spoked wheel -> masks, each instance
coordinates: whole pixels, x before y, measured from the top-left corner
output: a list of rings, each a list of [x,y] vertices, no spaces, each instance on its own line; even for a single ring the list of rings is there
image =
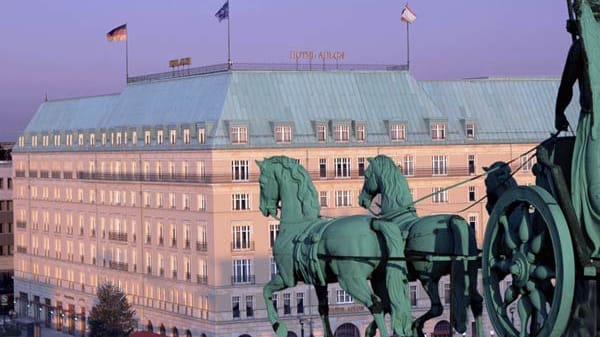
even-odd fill
[[[489,219],[484,239],[482,267],[485,303],[491,321],[499,336],[518,336],[555,337],[562,336],[569,319],[575,287],[575,264],[571,238],[564,215],[553,197],[545,190],[536,186],[520,186],[509,190],[499,199]]]

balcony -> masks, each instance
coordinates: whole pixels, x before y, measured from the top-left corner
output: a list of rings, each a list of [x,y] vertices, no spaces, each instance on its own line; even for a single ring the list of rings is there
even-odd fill
[[[252,251],[255,249],[255,245],[254,241],[235,241],[231,242],[231,251],[249,250]]]
[[[243,284],[247,285],[251,285],[255,284],[255,275],[235,275],[231,277],[231,284],[234,285],[239,285]]]
[[[203,241],[197,241],[196,244],[196,250],[199,251],[206,252],[207,250],[207,242]]]
[[[15,176],[18,178],[24,178],[25,176],[25,171],[23,170],[16,170],[15,172]]]
[[[17,221],[16,223],[16,227],[19,228],[25,229],[26,227],[26,222],[24,221]]]
[[[109,261],[109,268],[111,269],[123,271],[128,271],[128,263],[113,261]]]
[[[125,242],[127,242],[128,238],[128,237],[127,233],[125,233],[109,231],[109,240]]]
[[[18,253],[26,254],[27,252],[27,247],[19,245],[17,245],[16,249]]]
[[[207,275],[197,275],[197,283],[200,284],[207,284]]]

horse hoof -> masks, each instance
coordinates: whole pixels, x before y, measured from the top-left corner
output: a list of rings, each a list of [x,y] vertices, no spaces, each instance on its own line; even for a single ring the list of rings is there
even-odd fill
[[[288,336],[288,332],[287,327],[284,323],[276,322],[271,326],[278,337],[286,337]]]

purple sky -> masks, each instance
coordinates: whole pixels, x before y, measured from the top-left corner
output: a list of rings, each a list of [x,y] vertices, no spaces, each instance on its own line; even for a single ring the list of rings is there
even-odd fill
[[[0,46],[0,140],[15,140],[47,94],[49,100],[120,92],[125,84],[125,42],[106,42],[105,33],[126,21],[129,31],[129,76],[168,71],[168,59],[192,56],[192,67],[226,62],[227,21],[220,22],[213,16],[226,0],[112,0],[92,1],[70,0],[2,0],[0,4],[0,27],[4,37]],[[411,27],[411,73],[418,79],[454,79],[485,76],[559,76],[571,40],[564,28],[567,14],[565,1],[475,0],[414,0],[409,4],[418,17]],[[234,62],[264,62],[291,63],[288,53],[292,50],[333,50],[346,52],[344,63],[397,64],[406,63],[406,29],[399,16],[405,1],[391,0],[230,0],[232,58]]]

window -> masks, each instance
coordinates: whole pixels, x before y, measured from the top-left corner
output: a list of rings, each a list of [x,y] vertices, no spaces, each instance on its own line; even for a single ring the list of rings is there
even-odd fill
[[[198,144],[205,144],[205,129],[203,128],[199,128],[198,131]]]
[[[328,199],[328,192],[326,191],[319,191],[319,202],[321,207],[328,207],[329,204]]]
[[[471,201],[475,201],[476,199],[476,190],[475,186],[469,186],[468,189],[468,200]]]
[[[246,298],[246,317],[253,317],[254,312],[253,310],[254,296],[250,295],[247,295]]]
[[[283,296],[283,303],[284,309],[283,314],[286,315],[290,315],[291,313],[291,294],[289,293],[284,293]]]
[[[466,131],[465,129],[466,138],[470,140],[473,140],[475,137],[475,124],[473,123],[466,123],[465,127]]]
[[[355,133],[356,141],[360,142],[364,142],[366,138],[366,134],[365,125],[363,124],[356,124],[356,128]]]
[[[61,136],[59,135],[55,135],[54,138],[54,145],[55,147],[59,147],[61,144]],[[37,136],[36,138],[36,144],[37,142]]]
[[[364,177],[365,167],[365,158],[363,157],[359,157],[358,160],[358,174],[360,177]]]
[[[406,127],[404,123],[395,123],[390,125],[390,137],[391,141],[402,141],[406,140]]]
[[[353,303],[353,299],[349,293],[342,289],[338,289],[336,292],[336,303],[339,304],[348,304]]]
[[[132,145],[136,145],[137,143],[137,131],[133,131],[132,133],[132,137],[131,139]]]
[[[207,211],[206,210],[206,199],[204,194],[199,194],[198,196],[197,194],[198,211],[203,212]]]
[[[432,194],[433,203],[444,203],[448,202],[448,192],[446,189],[445,191],[443,187],[434,187],[432,191],[433,195]]]
[[[278,308],[278,295],[279,294],[275,293],[273,294],[272,295],[272,300],[273,306],[276,312],[277,312]]]
[[[276,143],[282,144],[283,143],[291,143],[292,135],[292,130],[291,126],[287,125],[284,125],[280,126],[276,126],[275,129],[275,139]]]
[[[249,165],[248,160],[233,160],[232,163],[232,180],[235,181],[248,181],[249,179]]]
[[[528,172],[532,169],[533,165],[533,158],[531,157],[527,154],[520,156],[520,161],[522,172]]]
[[[231,143],[234,144],[247,144],[248,140],[247,129],[246,127],[231,127],[230,131]]]
[[[327,178],[327,159],[325,158],[320,158],[319,161],[319,174],[320,178]]]
[[[232,296],[232,312],[233,318],[239,318],[240,316],[240,297],[238,296]]]
[[[232,284],[245,284],[253,282],[253,276],[251,273],[252,264],[250,259],[233,259],[233,269]]]
[[[445,140],[446,136],[445,135],[446,124],[444,123],[431,123],[431,136],[432,140]]]
[[[325,124],[318,124],[317,127],[317,138],[318,142],[325,142],[326,140],[327,132]]]
[[[184,144],[190,144],[190,130],[187,128],[183,130],[183,140]]]
[[[144,134],[144,144],[146,145],[150,145],[151,141],[151,132],[149,131],[145,131]]]
[[[279,232],[280,224],[278,223],[272,223],[269,225],[269,229],[270,247],[273,248],[274,246],[274,244]]]
[[[350,177],[350,158],[336,158],[334,159],[335,169],[335,174],[336,178],[343,177]]]
[[[417,306],[418,303],[417,298],[417,286],[415,285],[410,285],[409,291],[410,295],[410,303],[412,307]]]
[[[162,143],[163,145],[164,139],[164,130],[158,130],[157,133],[157,144],[161,145]]]
[[[93,133],[89,135],[89,140],[90,146],[95,146],[95,133],[94,135]]]
[[[350,126],[346,124],[339,124],[334,126],[334,138],[336,142],[348,142],[349,140],[350,130]]]
[[[447,175],[448,174],[447,169],[447,156],[441,155],[434,155],[432,158],[432,174],[435,176]]]
[[[352,206],[351,202],[352,198],[351,195],[351,191],[347,190],[343,190],[341,191],[335,191],[335,197],[336,207],[348,207]]]
[[[450,283],[444,283],[444,294],[443,292],[444,300],[444,304],[449,305],[451,304],[451,288]]]
[[[468,158],[468,174],[470,175],[474,175],[475,173],[475,156],[473,155],[469,155]]]
[[[415,172],[415,168],[414,157],[411,155],[405,155],[403,159],[404,163],[403,170],[402,170],[404,175],[407,176],[414,176]]]
[[[296,300],[297,314],[303,314],[304,312],[304,294],[303,292],[300,292],[296,293]]]
[[[253,249],[252,234],[252,227],[249,225],[234,225],[232,229],[232,237],[231,250],[244,250]]]
[[[477,219],[477,215],[470,214],[468,217],[468,220],[469,224],[472,228],[476,228],[478,222]]]
[[[175,145],[177,141],[176,130],[170,130],[170,143],[171,145]]]
[[[233,194],[232,195],[232,210],[249,210],[250,208],[250,194],[248,193],[235,193]]]

